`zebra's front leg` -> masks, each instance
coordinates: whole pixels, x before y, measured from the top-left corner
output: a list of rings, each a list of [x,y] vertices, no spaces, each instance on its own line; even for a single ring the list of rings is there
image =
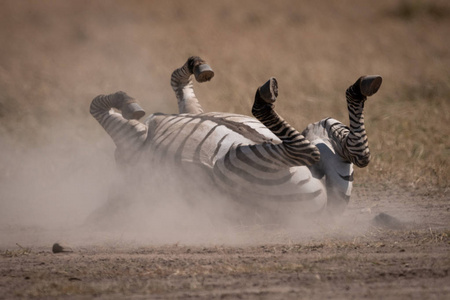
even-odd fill
[[[271,157],[278,159],[277,164],[281,164],[287,167],[298,166],[309,166],[314,164],[320,160],[320,153],[316,146],[312,145],[303,135],[285,121],[274,109],[274,104],[278,95],[278,86],[276,78],[272,78],[257,90],[252,110],[253,115],[278,137],[283,142],[280,144],[263,144],[264,149],[271,153]]]
[[[377,75],[372,75],[368,76],[362,76],[352,85],[346,90],[346,97],[350,123],[348,135],[342,137],[342,141],[343,155],[351,162],[360,167],[366,167],[370,161],[370,153],[367,135],[364,123],[364,104],[368,97],[374,95],[380,87],[382,82],[382,77]]]
[[[208,64],[204,60],[199,57],[193,56],[188,59],[184,65],[173,72],[171,78],[171,85],[176,95],[178,102],[179,112],[180,114],[184,113],[195,114],[202,113],[203,110],[194,92],[193,87],[192,74],[199,83],[211,80],[214,76],[214,72]]]

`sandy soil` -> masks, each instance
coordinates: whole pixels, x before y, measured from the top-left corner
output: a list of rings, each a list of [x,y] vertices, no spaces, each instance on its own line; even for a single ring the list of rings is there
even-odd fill
[[[350,206],[343,217],[332,223],[314,223],[319,229],[298,228],[290,231],[272,226],[258,226],[241,228],[239,233],[241,240],[235,243],[221,243],[219,239],[211,238],[201,243],[177,243],[157,245],[136,237],[128,238],[123,233],[105,237],[101,232],[85,231],[84,240],[76,239],[68,231],[65,237],[72,252],[52,254],[52,234],[35,230],[36,240],[31,244],[19,244],[1,249],[0,268],[0,287],[3,299],[24,298],[42,298],[75,299],[91,298],[104,299],[190,298],[211,299],[293,299],[303,298],[314,299],[447,299],[450,295],[450,232],[447,227],[450,213],[448,196],[427,197],[421,193],[410,193],[401,190],[395,191],[371,192],[360,189],[363,193]],[[24,238],[24,230],[8,228],[10,243]],[[395,218],[395,222],[375,222],[382,211]]]

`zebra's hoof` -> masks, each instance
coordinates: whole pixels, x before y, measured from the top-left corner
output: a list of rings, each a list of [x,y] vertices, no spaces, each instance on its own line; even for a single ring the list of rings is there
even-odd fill
[[[378,75],[367,75],[369,76],[364,76],[361,78],[360,85],[360,90],[362,95],[365,96],[371,96],[377,92],[380,87],[382,83],[382,77]]]
[[[121,112],[122,112],[122,116],[126,119],[129,120],[133,119],[138,120],[144,116],[145,115],[145,111],[141,108],[139,104],[134,102],[130,102],[132,103],[128,103],[123,106]]]
[[[214,72],[211,67],[207,64],[202,64],[194,67],[194,74],[197,81],[198,82],[203,82],[210,81],[214,76]]]
[[[276,78],[272,77],[263,85],[259,88],[259,92],[261,97],[268,103],[273,103],[276,101],[278,94],[278,86]]]

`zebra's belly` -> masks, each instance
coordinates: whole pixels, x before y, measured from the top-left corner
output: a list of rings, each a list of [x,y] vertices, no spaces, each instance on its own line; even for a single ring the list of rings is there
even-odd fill
[[[217,162],[213,170],[215,183],[221,190],[238,200],[247,203],[269,209],[272,211],[280,210],[300,213],[305,213],[318,211],[325,207],[327,202],[327,195],[324,183],[322,180],[313,177],[309,168],[305,166],[293,167],[273,173],[263,174],[257,174],[254,172],[235,172],[223,174],[226,167],[222,166],[223,160]]]

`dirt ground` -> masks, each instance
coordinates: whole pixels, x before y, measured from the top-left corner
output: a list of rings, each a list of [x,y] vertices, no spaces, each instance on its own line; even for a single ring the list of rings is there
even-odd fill
[[[83,299],[87,298],[106,299],[161,299],[165,298],[226,299],[381,299],[447,299],[450,295],[450,233],[448,225],[450,210],[448,196],[433,197],[398,190],[372,193],[366,191],[353,202],[340,221],[321,224],[317,222],[309,225],[321,228],[310,231],[306,227],[290,231],[274,226],[250,226],[239,229],[240,240],[235,244],[223,243],[213,238],[208,242],[190,244],[180,243],[156,245],[133,237],[128,239],[121,235],[110,234],[107,239],[101,232],[87,231],[82,241],[74,239],[68,231],[65,239],[71,252],[52,254],[52,237],[42,238],[46,233],[35,229],[32,235],[39,236],[34,242],[1,249],[0,268],[0,288],[3,299],[30,298]],[[24,239],[24,229],[9,229],[10,241]],[[396,219],[386,222],[378,221],[381,211]]]
[[[161,299],[165,298],[226,299],[450,299],[450,125],[450,6],[446,0],[314,1],[283,0],[215,1],[83,1],[29,1],[1,0],[0,8],[0,299]],[[273,75],[281,85],[277,111],[300,131],[308,124],[330,116],[347,123],[348,117],[344,95],[345,89],[362,74],[381,74],[384,80],[380,91],[366,103],[365,115],[372,160],[367,168],[355,170],[355,185],[348,209],[341,217],[318,216],[288,227],[279,224],[218,222],[200,211],[187,210],[191,215],[165,198],[165,208],[154,213],[155,202],[135,207],[117,223],[123,226],[95,228],[85,224],[91,213],[103,205],[114,178],[114,144],[88,113],[90,101],[97,95],[124,90],[139,101],[147,112],[177,113],[176,101],[169,84],[170,73],[192,55],[199,55],[210,63],[216,74],[209,84],[195,85],[196,93],[206,111],[220,111],[249,115],[255,89]],[[52,245],[57,242],[65,245],[70,252],[52,253]]]

